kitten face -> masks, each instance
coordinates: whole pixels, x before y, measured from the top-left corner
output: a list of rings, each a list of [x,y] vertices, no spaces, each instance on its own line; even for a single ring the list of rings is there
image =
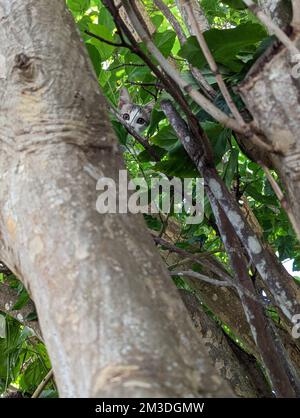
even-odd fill
[[[154,106],[154,102],[149,103],[144,106],[137,105],[132,103],[130,96],[126,88],[121,89],[119,104],[119,111],[122,117],[136,132],[140,134],[146,129],[150,122],[151,112]]]

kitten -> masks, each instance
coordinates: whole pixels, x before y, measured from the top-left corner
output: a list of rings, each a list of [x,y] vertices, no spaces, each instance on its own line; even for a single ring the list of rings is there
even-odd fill
[[[120,115],[139,135],[149,126],[151,115],[152,110],[155,104],[154,100],[150,102],[146,105],[137,105],[132,102],[131,98],[127,89],[122,87],[120,94],[119,102],[118,106]]]

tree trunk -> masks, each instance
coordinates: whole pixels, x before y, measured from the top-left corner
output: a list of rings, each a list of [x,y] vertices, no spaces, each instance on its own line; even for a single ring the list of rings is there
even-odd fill
[[[287,199],[295,220],[295,229],[300,236],[300,140],[299,136],[300,124],[300,105],[299,94],[300,88],[299,57],[291,57],[289,52],[284,48],[270,51],[257,62],[239,88],[243,99],[259,127],[266,137],[266,141],[271,144],[275,152],[270,157],[271,161],[287,191]],[[300,48],[300,36],[295,44]]]
[[[52,363],[60,395],[67,397],[227,396],[232,393],[211,365],[203,344],[196,335],[185,308],[163,265],[151,239],[147,234],[141,217],[124,214],[100,215],[96,210],[96,179],[104,176],[118,179],[118,170],[123,167],[112,130],[108,121],[106,106],[72,18],[66,8],[64,0],[0,0],[0,42],[1,72],[0,77],[1,175],[0,258],[25,284],[33,298],[38,312],[40,324]]]
[[[237,396],[249,398],[266,397],[273,397],[271,390],[262,371],[258,366],[256,359],[241,349],[230,340],[224,333],[221,328],[217,326],[216,322],[203,311],[196,297],[191,293],[181,289],[180,294],[189,311],[191,317],[195,326],[202,337],[207,348],[210,356],[213,360],[215,365],[220,372],[224,379],[228,380],[232,389]]]
[[[258,0],[258,5],[266,14],[272,18],[275,23],[281,27],[285,27],[290,23],[292,14],[291,5],[289,1],[285,0]]]

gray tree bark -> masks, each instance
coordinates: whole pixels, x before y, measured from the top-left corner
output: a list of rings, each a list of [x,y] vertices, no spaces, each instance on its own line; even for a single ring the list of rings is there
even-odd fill
[[[0,104],[0,178],[1,209],[0,214],[0,259],[24,282],[36,305],[39,321],[51,360],[60,395],[66,397],[99,397],[228,396],[232,393],[211,365],[203,343],[196,335],[185,308],[168,276],[140,217],[123,214],[100,215],[96,210],[96,177],[103,176],[117,179],[119,171],[123,166],[107,115],[106,105],[70,13],[66,9],[64,0],[0,0]]]
[[[300,84],[300,55],[293,56],[284,48],[277,47],[269,50],[258,60],[249,73],[240,87],[241,94],[256,123],[265,136],[265,141],[273,147],[274,153],[269,154],[269,160],[277,172],[285,188],[287,196],[287,206],[291,212],[294,220],[293,225],[299,237],[300,231],[300,142],[299,138],[300,120],[300,102],[299,98]],[[294,41],[296,46],[300,49],[300,35],[295,35]],[[259,151],[257,151],[257,159],[259,160]]]
[[[258,4],[261,9],[269,16],[273,19],[275,23],[281,27],[287,26],[291,21],[292,10],[290,0],[258,0]]]
[[[243,351],[231,341],[225,335],[221,328],[217,326],[216,322],[202,310],[196,297],[191,293],[181,289],[180,293],[184,302],[187,307],[192,318],[195,326],[202,337],[207,348],[210,356],[213,360],[215,365],[220,372],[223,378],[227,380],[237,396],[247,398],[268,397],[272,397],[271,389],[266,380],[254,357]]]

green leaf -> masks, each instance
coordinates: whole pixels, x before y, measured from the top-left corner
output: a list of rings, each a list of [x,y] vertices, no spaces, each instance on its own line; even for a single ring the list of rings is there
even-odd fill
[[[101,57],[98,49],[94,46],[90,44],[86,44],[87,50],[89,54],[89,56],[92,62],[96,74],[98,78],[101,70]]]
[[[159,28],[164,20],[163,16],[161,14],[157,14],[155,15],[151,18],[152,22],[156,28],[157,29]]]
[[[237,149],[233,149],[230,154],[230,157],[228,162],[226,166],[224,178],[226,184],[229,189],[237,169],[238,158],[239,154],[239,150]]]
[[[22,308],[22,307],[26,305],[26,304],[29,300],[29,296],[24,287],[20,294],[17,301],[14,305],[12,309],[13,310],[18,310]]]
[[[238,57],[238,55],[245,51],[250,53],[250,51],[255,52],[257,44],[267,36],[266,30],[259,24],[249,23],[242,24],[232,29],[211,29],[205,32],[204,36],[209,47],[217,63],[221,64],[229,68],[235,72],[239,72],[242,68],[244,64]],[[196,37],[190,37],[179,52],[180,56],[186,59],[195,66],[201,69],[206,65],[206,60],[197,41]]]
[[[154,170],[165,174],[169,176],[174,176],[180,178],[193,178],[201,176],[198,171],[191,161],[189,156],[186,153],[182,147],[175,152],[170,158],[162,161],[156,164],[153,168]]]
[[[113,52],[115,48],[115,46],[109,45],[104,42],[102,42],[99,40],[91,37],[87,42],[95,46],[98,50],[101,57],[102,61],[104,61],[111,57]],[[109,41],[113,42],[115,40],[114,39],[111,32],[108,28],[103,25],[98,25],[93,23],[89,23],[89,31]]]
[[[226,4],[235,9],[240,10],[246,9],[247,7],[243,1],[244,0],[222,0],[223,3]]]
[[[275,197],[263,195],[260,191],[256,190],[254,186],[250,185],[248,185],[246,189],[246,193],[254,199],[259,202],[268,205],[273,205],[277,203],[276,201],[277,200],[273,198]]]
[[[19,383],[20,387],[23,391],[29,392],[33,392],[41,382],[46,375],[48,371],[41,367],[40,359],[36,359],[36,360],[27,366],[24,373],[22,375]]]
[[[156,160],[153,156],[149,154],[147,150],[145,150],[138,154],[138,160],[141,162],[145,162],[156,161]],[[155,146],[152,146],[153,149],[156,153],[161,160],[167,152],[161,148],[154,145]]]
[[[153,37],[154,42],[157,47],[164,56],[164,57],[168,57],[173,47],[176,37],[176,33],[172,30],[167,30],[163,32],[156,32]]]
[[[153,137],[151,142],[156,145],[168,151],[169,151],[173,149],[178,145],[179,141],[172,127],[171,126],[168,126],[164,127]]]
[[[157,129],[158,125],[161,120],[165,119],[165,116],[163,112],[159,110],[155,109],[153,109],[151,115],[150,126],[149,124],[148,131],[147,131],[149,136],[152,136],[156,129]]]
[[[66,0],[68,6],[72,12],[78,13],[82,13],[86,11],[90,6],[90,0]]]
[[[99,12],[98,19],[98,23],[103,26],[105,27],[112,33],[115,28],[114,20],[109,12],[106,8],[107,7],[101,7]]]
[[[112,124],[114,129],[121,144],[126,144],[126,142],[128,134],[127,130],[124,127],[120,122],[116,121],[112,121]]]
[[[160,231],[162,227],[162,222],[157,218],[149,214],[144,214],[144,218],[146,222],[148,228],[149,228],[155,231]]]
[[[231,135],[231,130],[227,129],[223,127],[219,124],[212,122],[206,122],[202,125],[212,145],[215,164],[218,165],[221,160],[223,156],[229,148],[228,140],[230,139]]]

